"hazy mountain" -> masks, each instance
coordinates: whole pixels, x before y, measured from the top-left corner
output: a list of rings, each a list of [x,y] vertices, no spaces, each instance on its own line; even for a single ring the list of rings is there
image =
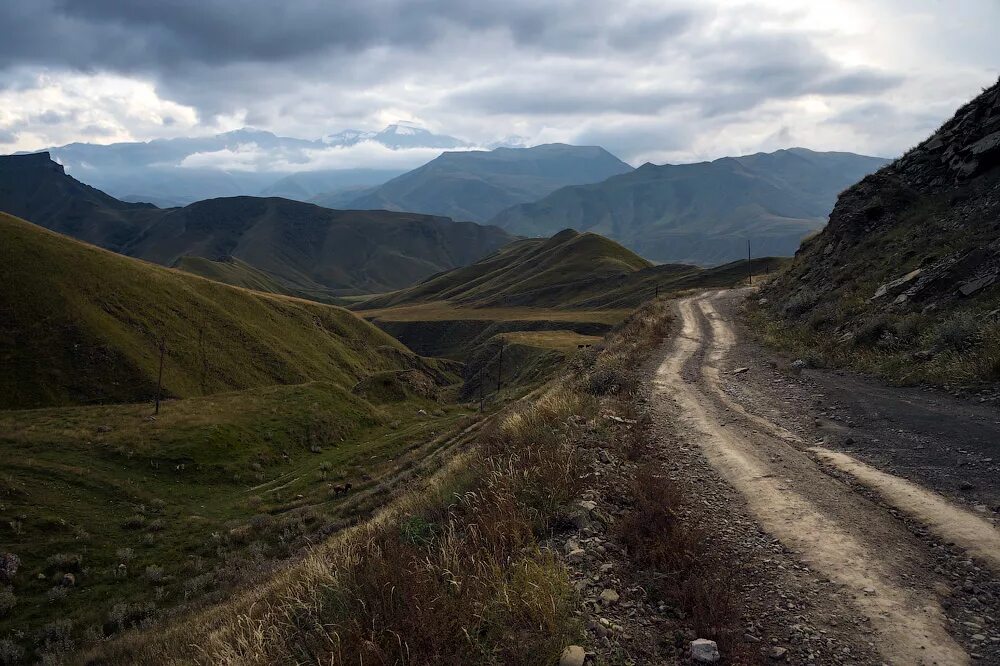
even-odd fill
[[[322,205],[317,198],[330,196],[339,192],[350,191],[357,193],[377,186],[403,173],[401,170],[379,169],[342,169],[299,172],[284,177],[258,192],[259,196],[275,196],[302,201],[309,201]]]
[[[121,253],[172,266],[192,256],[229,264],[204,273],[222,279],[232,275],[235,283],[266,284],[261,275],[249,276],[233,258],[261,273],[287,293],[325,299],[340,295],[377,292],[404,287],[435,273],[468,264],[506,244],[513,238],[500,229],[428,215],[379,211],[338,211],[280,198],[235,197],[203,201],[181,208],[159,209],[149,205],[124,203],[65,174],[62,167],[43,154],[0,157],[0,209],[46,227]],[[185,266],[205,266],[204,262],[188,262]]]
[[[599,182],[613,175],[631,172],[632,168],[602,148],[593,146],[574,146],[563,144],[547,144],[530,148],[499,148],[489,151],[475,151],[447,152],[423,166],[391,180],[371,192],[348,203],[347,207],[362,209],[380,209],[419,212],[448,216],[455,219],[485,221],[508,206],[536,200],[563,186]]]
[[[413,123],[401,121],[390,125],[378,132],[353,130],[346,130],[324,137],[323,142],[330,145],[351,146],[363,141],[373,141],[393,149],[423,147],[450,149],[470,146],[467,142],[457,138],[445,135],[437,135]]]
[[[279,195],[302,200],[347,186],[379,184],[401,173],[404,169],[359,168],[327,169],[299,169],[295,165],[307,165],[319,151],[352,146],[367,140],[394,150],[413,148],[451,149],[467,146],[466,142],[446,135],[438,135],[408,123],[395,123],[378,132],[348,130],[317,140],[282,137],[267,131],[245,128],[212,136],[118,143],[108,145],[77,143],[45,149],[73,175],[122,200],[152,202],[162,207],[182,205],[206,198],[245,195]],[[255,153],[250,163],[236,165],[233,158],[248,150]],[[274,163],[290,164],[286,170],[274,170]]]
[[[685,165],[645,165],[633,171],[593,184],[562,188],[537,201],[514,206],[497,214],[490,222],[513,233],[534,236],[546,236],[568,227],[595,232],[613,238],[652,261],[717,265],[746,256],[748,238],[752,241],[754,256],[791,256],[805,235],[822,228],[840,190],[883,165],[887,160],[848,153],[819,153],[799,148]]]

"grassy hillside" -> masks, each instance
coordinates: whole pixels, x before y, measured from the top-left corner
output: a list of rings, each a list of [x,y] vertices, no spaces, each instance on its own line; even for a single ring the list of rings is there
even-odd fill
[[[1000,107],[1000,84],[994,85],[964,107],[937,132],[886,168],[860,181],[841,195],[825,230],[804,244],[790,268],[767,290],[757,320],[767,336],[818,363],[847,365],[909,383],[965,384],[1000,380]]]
[[[533,236],[549,235],[568,227],[604,235],[656,262],[715,265],[746,257],[746,241],[751,238],[756,256],[791,256],[803,237],[823,226],[840,190],[886,163],[883,159],[843,153],[819,153],[797,148],[773,153],[721,159],[704,163],[660,166],[649,164],[599,183],[562,188],[537,201],[512,207],[491,218],[490,223],[517,234]]]
[[[180,258],[174,263],[173,268],[218,282],[253,290],[271,293],[283,293],[285,288],[267,274],[240,260],[231,257],[215,260],[199,257],[185,256]]]
[[[267,295],[224,285],[115,254],[64,237],[8,215],[0,214],[0,322],[0,361],[6,371],[0,375],[0,407],[31,407],[77,403],[141,401],[153,396],[157,378],[160,340],[165,340],[163,383],[168,395],[184,397],[259,386],[322,380],[348,387],[373,370],[399,369],[420,362],[395,340],[344,309],[284,297]]]
[[[412,321],[415,304],[446,303],[449,308],[481,309],[526,307],[577,310],[630,309],[654,295],[658,290],[669,291],[687,287],[727,285],[747,275],[747,263],[741,262],[706,270],[686,265],[654,265],[613,241],[593,233],[581,233],[568,229],[546,239],[528,239],[514,242],[495,253],[471,265],[434,276],[410,288],[353,302],[351,307],[358,310],[378,310],[377,315],[366,312],[365,316],[399,320],[402,316]],[[755,259],[754,270],[759,274],[776,266],[775,259]],[[426,317],[442,318],[434,311],[445,309],[438,306],[424,305],[419,307]]]
[[[600,147],[548,144],[527,148],[500,148],[490,151],[468,151],[446,152],[425,165],[391,180],[351,201],[346,207],[418,212],[447,216],[457,220],[484,222],[509,206],[536,200],[563,186],[598,182],[614,175],[629,172],[632,168]]]
[[[216,601],[260,580],[318,539],[371,514],[456,441],[451,437],[469,425],[470,410],[446,399],[456,393],[458,364],[421,359],[381,330],[341,308],[224,285],[90,246],[0,213],[0,415],[0,557],[5,564],[0,583],[0,662],[19,654],[28,662],[59,661],[80,644],[148,624],[169,611]],[[147,403],[156,386],[160,340],[165,338],[164,383],[169,397],[156,417]]]

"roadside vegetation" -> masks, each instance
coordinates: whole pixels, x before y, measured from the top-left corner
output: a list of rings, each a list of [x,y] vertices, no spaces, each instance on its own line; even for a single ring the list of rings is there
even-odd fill
[[[663,300],[646,305],[598,346],[575,353],[561,375],[529,396],[483,417],[462,439],[462,447],[436,473],[412,482],[411,490],[383,508],[373,519],[339,532],[309,550],[304,559],[219,604],[86,646],[80,658],[108,664],[200,662],[254,664],[290,663],[371,664],[412,663],[555,664],[566,646],[586,640],[576,610],[580,601],[554,544],[571,523],[572,509],[588,482],[580,442],[588,439],[641,459],[650,444],[647,428],[623,429],[602,414],[642,417],[636,399],[644,391],[641,365],[667,333],[667,309]],[[621,526],[621,538],[655,594],[696,618],[697,629],[724,642],[735,617],[728,589],[714,581],[725,579],[697,531],[682,519],[684,498],[650,467],[629,491],[634,506]]]

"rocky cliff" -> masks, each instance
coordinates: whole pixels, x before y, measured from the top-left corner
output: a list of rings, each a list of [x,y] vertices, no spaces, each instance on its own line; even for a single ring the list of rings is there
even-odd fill
[[[889,373],[910,378],[950,380],[949,372],[963,374],[955,380],[1000,378],[1000,352],[997,320],[1000,302],[1000,82],[985,91],[963,107],[934,134],[894,162],[842,193],[823,232],[803,244],[790,268],[761,294],[774,315],[797,324],[818,343],[835,338],[839,358],[852,359],[863,353],[873,369],[887,359],[930,364],[931,373],[919,369]]]

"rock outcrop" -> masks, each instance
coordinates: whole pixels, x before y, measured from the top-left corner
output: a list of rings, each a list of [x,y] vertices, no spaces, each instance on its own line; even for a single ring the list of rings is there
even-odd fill
[[[854,344],[875,343],[894,348],[917,345],[929,329],[956,313],[978,320],[1000,285],[1000,83],[996,83],[957,111],[938,131],[897,160],[842,193],[823,232],[803,244],[792,265],[765,292],[767,306],[779,316],[806,324],[815,331],[833,333],[838,339]],[[911,317],[905,331],[889,331],[888,335],[872,322],[900,320]]]

